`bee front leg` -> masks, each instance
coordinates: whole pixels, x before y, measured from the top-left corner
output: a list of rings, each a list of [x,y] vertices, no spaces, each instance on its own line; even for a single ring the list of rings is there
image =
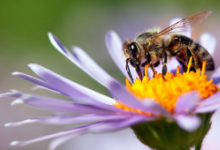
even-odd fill
[[[132,83],[134,83],[134,81],[130,71],[129,64],[128,66],[129,59],[126,59],[126,70]]]
[[[136,65],[136,69],[135,67],[137,74],[138,72],[138,75],[141,81],[142,81],[143,77],[142,78],[142,73],[140,69],[140,66],[138,65]]]
[[[164,82],[165,80],[164,76],[166,75],[167,71],[167,65],[166,67],[167,59],[167,54],[165,50],[162,55],[162,63],[163,67],[162,68],[162,75]]]

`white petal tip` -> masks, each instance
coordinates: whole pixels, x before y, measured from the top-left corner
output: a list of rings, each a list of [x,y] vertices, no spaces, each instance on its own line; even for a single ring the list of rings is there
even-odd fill
[[[17,104],[23,104],[25,102],[21,99],[17,99],[13,101],[13,103],[12,101],[10,105],[13,106]]]
[[[22,142],[16,141],[14,141],[10,143],[10,146],[16,146],[20,144]]]
[[[51,35],[53,34],[50,32],[47,33],[49,37]]]
[[[32,119],[28,119],[23,121],[11,123],[7,123],[3,126],[8,127],[13,127],[22,125],[30,123],[34,123],[38,121],[39,120]]]
[[[188,116],[182,115],[179,115],[175,116],[175,118],[176,120],[178,125],[183,129],[189,132],[193,132],[195,130],[200,126],[201,120],[199,117],[195,116]]]
[[[30,66],[30,68],[35,66],[37,64],[33,63],[31,63],[27,65],[29,68]]]
[[[17,75],[21,73],[19,72],[15,72],[11,73],[13,75]]]
[[[114,30],[111,30],[107,31],[106,35],[109,36],[109,35],[113,35],[117,34]]]
[[[5,127],[9,127],[13,124],[11,123],[7,123],[3,126]]]
[[[14,123],[7,123],[3,126],[6,127],[11,127],[15,126]]]
[[[41,69],[43,68],[39,65],[34,63],[30,63],[29,65],[28,63],[28,67],[34,72],[38,72],[43,71]]]
[[[48,36],[50,41],[54,40],[53,39],[53,34],[50,32],[48,32]]]

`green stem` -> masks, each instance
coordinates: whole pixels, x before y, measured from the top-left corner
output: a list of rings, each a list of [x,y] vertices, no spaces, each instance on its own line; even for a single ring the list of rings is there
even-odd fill
[[[202,142],[203,141],[199,142],[195,147],[195,150],[201,150]]]

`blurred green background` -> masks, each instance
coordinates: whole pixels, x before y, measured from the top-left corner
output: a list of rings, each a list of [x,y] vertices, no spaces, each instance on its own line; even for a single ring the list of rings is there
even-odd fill
[[[185,17],[204,10],[212,10],[213,14],[201,24],[193,30],[192,38],[197,40],[202,33],[206,31],[214,33],[218,42],[220,37],[220,30],[219,26],[220,20],[220,1],[216,0],[186,0],[182,1],[168,0],[147,0],[143,1],[123,0],[102,0],[86,1],[82,0],[78,1],[74,0],[31,0],[33,1],[25,0],[1,0],[0,5],[0,93],[6,92],[11,89],[17,89],[27,93],[34,93],[29,88],[34,85],[15,77],[11,76],[11,72],[17,71],[29,74],[34,75],[26,65],[33,62],[38,63],[66,77],[92,89],[102,93],[107,94],[104,88],[65,58],[50,44],[47,35],[49,31],[56,35],[67,48],[71,49],[71,46],[76,45],[82,48],[102,67],[113,76],[124,83],[124,78],[111,59],[107,51],[104,38],[107,31],[111,29],[115,30],[124,41],[127,38],[132,38],[145,29],[156,26],[164,28],[168,25],[171,18],[180,16]],[[4,123],[19,121],[38,116],[49,115],[50,113],[25,106],[18,106],[10,107],[10,103],[12,99],[1,99],[0,108],[0,150],[10,150],[14,149],[23,150],[33,150],[46,149],[49,141],[45,141],[20,148],[7,146],[12,140],[27,140],[33,138],[60,131],[68,127],[58,126],[54,127],[41,125],[42,124],[29,125],[13,128],[4,128]],[[78,144],[77,150],[86,150],[84,138],[78,140],[72,141],[73,145]],[[203,148],[215,150],[220,149],[220,147],[209,148],[217,143],[213,140],[208,139]],[[218,43],[214,57],[217,67],[220,63],[219,44]],[[216,129],[214,135],[214,131],[210,131],[210,138],[220,134],[220,129]],[[34,91],[35,93],[47,95],[58,96],[44,91]],[[214,121],[213,128],[220,125],[219,120]],[[63,146],[59,149],[65,149],[69,150],[75,148]],[[119,147],[122,149],[126,147],[114,146],[115,150]],[[117,134],[126,137],[124,132]],[[123,138],[120,138],[121,144],[123,144]],[[131,146],[126,150],[133,150]],[[220,114],[213,117],[219,118]],[[90,140],[87,136],[86,141]]]

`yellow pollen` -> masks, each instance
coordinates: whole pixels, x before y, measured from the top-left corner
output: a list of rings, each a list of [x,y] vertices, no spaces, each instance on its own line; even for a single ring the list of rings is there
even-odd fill
[[[178,99],[180,95],[184,93],[196,90],[200,95],[201,99],[205,99],[210,96],[217,92],[220,88],[219,89],[218,85],[213,84],[213,80],[212,79],[208,81],[207,78],[204,73],[205,73],[206,62],[204,62],[203,61],[201,75],[200,73],[200,69],[198,69],[194,72],[189,70],[190,66],[191,66],[192,58],[190,58],[190,59],[187,72],[181,74],[179,70],[179,66],[178,65],[177,70],[175,76],[173,73],[167,72],[166,77],[165,75],[166,81],[163,80],[162,75],[163,74],[158,74],[156,73],[154,77],[151,79],[148,78],[147,73],[148,66],[145,67],[145,75],[142,81],[141,80],[137,78],[133,84],[130,84],[129,80],[127,78],[126,81],[126,88],[141,101],[145,100],[147,98],[153,99],[154,100],[162,106],[169,112],[174,113],[174,109]],[[148,112],[143,112],[139,110],[129,107],[120,102],[119,102],[114,106],[122,109],[138,113],[149,115],[152,115]]]
[[[192,61],[192,57],[191,56],[188,64],[187,74],[188,72],[189,74],[189,72],[191,65]]]

